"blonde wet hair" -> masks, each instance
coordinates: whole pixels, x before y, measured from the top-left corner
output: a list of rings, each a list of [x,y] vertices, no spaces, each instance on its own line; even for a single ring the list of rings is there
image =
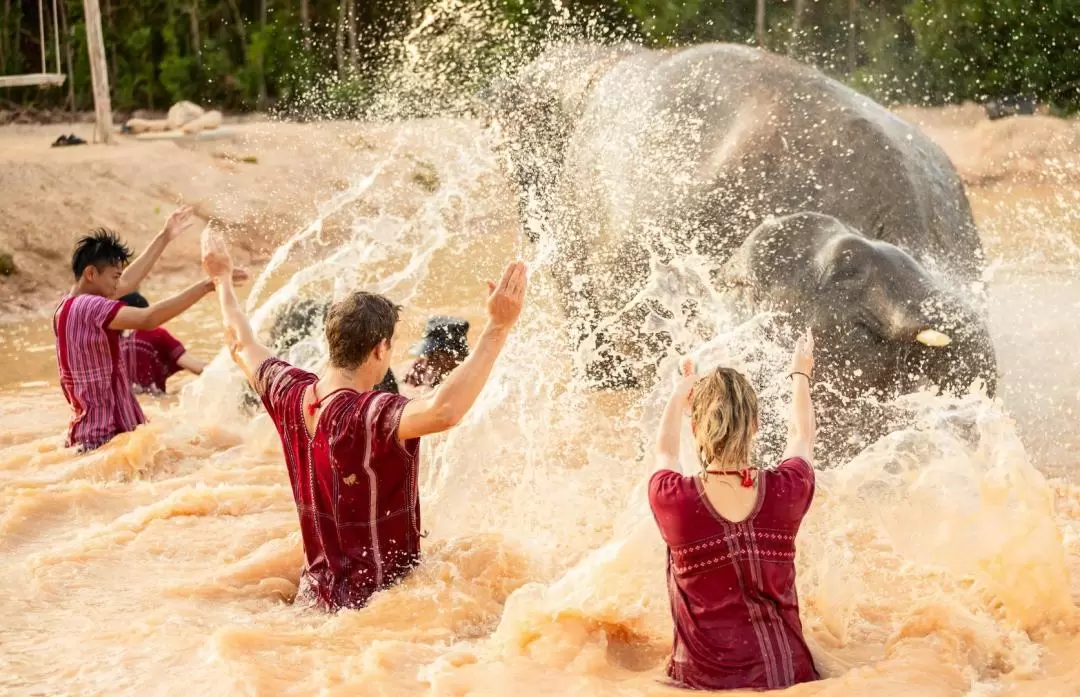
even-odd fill
[[[691,397],[691,415],[700,463],[703,470],[713,467],[726,472],[735,472],[749,468],[752,443],[758,429],[758,402],[756,393],[745,376],[733,369],[718,367],[695,383]]]

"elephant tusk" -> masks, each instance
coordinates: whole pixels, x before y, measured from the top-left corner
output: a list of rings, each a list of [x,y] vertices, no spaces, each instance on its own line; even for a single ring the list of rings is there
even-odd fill
[[[921,344],[931,347],[943,347],[951,344],[951,339],[948,335],[932,329],[928,329],[922,331],[917,334],[916,339]]]

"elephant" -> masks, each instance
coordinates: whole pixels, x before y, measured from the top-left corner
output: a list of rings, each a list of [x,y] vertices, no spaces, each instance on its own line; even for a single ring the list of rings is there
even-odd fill
[[[707,283],[751,311],[773,309],[815,333],[819,373],[842,398],[866,394],[896,395],[923,385],[961,393],[978,384],[994,394],[998,368],[987,325],[983,249],[960,177],[944,152],[922,133],[880,105],[807,65],[745,45],[711,44],[656,51],[631,45],[566,44],[547,50],[511,78],[494,82],[479,96],[483,114],[497,129],[511,180],[518,190],[523,222],[530,239],[548,245],[551,275],[583,356],[581,377],[597,387],[645,387],[653,382],[661,358],[680,348],[670,330],[656,331],[652,317],[679,318],[681,311],[650,290],[650,279],[676,259],[691,256],[707,260]]]

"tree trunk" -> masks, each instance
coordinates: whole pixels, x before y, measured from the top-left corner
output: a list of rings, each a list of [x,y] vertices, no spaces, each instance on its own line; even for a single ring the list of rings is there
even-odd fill
[[[310,32],[310,15],[309,0],[301,0],[300,11],[301,19],[302,41],[305,51],[310,50],[311,43]]]
[[[849,16],[848,20],[849,28],[848,43],[847,72],[850,77],[855,71],[857,56],[857,14],[858,4],[857,0],[849,0]]]
[[[247,43],[246,31],[243,17],[235,1],[236,0],[226,0],[235,18],[235,23],[237,31],[243,47],[246,53],[248,42]]]
[[[198,0],[193,0],[189,8],[190,28],[192,49],[196,59],[197,66],[201,69],[202,65],[200,24],[199,13],[199,5]]]
[[[805,0],[794,0],[793,18],[791,34],[788,51],[790,55],[796,56],[800,53],[802,24],[802,20],[805,7]]]
[[[345,32],[345,25],[348,14],[348,0],[340,0],[338,22],[336,36],[336,58],[339,77],[345,74],[345,57],[344,52],[345,46],[344,42]]]
[[[4,0],[3,20],[2,27],[4,32],[0,32],[0,72],[7,72],[7,53],[6,48],[8,44],[8,31],[11,26],[10,20],[11,0]]]
[[[259,89],[257,108],[261,111],[267,107],[268,98],[265,69],[267,44],[266,37],[268,5],[268,0],[261,0],[260,7],[260,29],[261,45],[259,53],[259,76],[258,91]]]
[[[348,23],[347,27],[348,35],[349,57],[349,66],[351,73],[355,74],[358,69],[359,60],[358,55],[356,16],[356,0],[347,0],[348,4]]]
[[[755,20],[756,26],[756,37],[758,46],[761,48],[765,48],[765,0],[757,0],[756,5],[756,16]]]
[[[89,59],[94,96],[95,113],[96,115],[95,142],[110,143],[112,138],[112,117],[109,90],[108,71],[101,25],[101,16],[98,0],[84,0],[84,5]]]
[[[70,112],[74,112],[76,107],[75,80],[73,65],[73,43],[70,31],[66,2],[59,2],[64,37],[66,37],[65,46],[66,68],[68,93],[65,106],[66,110]]]

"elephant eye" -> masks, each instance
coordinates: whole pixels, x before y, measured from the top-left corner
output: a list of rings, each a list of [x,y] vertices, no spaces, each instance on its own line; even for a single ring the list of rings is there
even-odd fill
[[[856,264],[840,262],[834,265],[830,270],[826,277],[829,283],[840,284],[853,282],[861,280],[863,274],[861,269]]]

